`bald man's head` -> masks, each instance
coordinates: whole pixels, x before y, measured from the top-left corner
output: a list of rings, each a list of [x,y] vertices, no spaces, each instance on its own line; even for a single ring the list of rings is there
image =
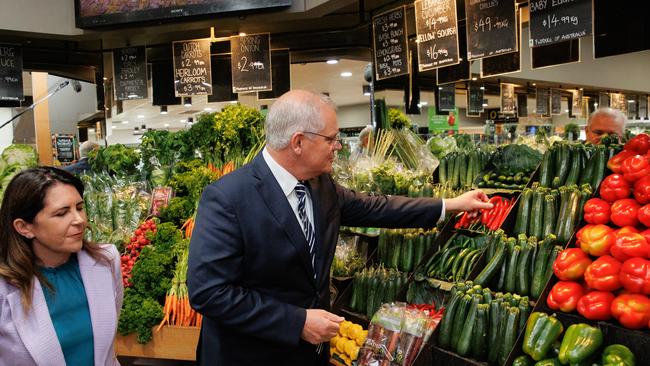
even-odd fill
[[[620,110],[609,108],[599,108],[590,115],[586,129],[587,141],[595,144],[599,143],[602,136],[606,134],[613,135],[617,135],[622,138],[624,134],[626,121],[626,117]]]

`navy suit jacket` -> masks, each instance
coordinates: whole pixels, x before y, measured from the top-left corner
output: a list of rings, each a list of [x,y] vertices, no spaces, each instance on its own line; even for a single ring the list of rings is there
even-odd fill
[[[67,171],[73,174],[78,175],[84,174],[90,170],[91,168],[89,164],[88,159],[89,158],[85,157],[80,159],[76,162],[66,166],[63,166],[62,169]]]
[[[298,221],[278,183],[260,153],[251,163],[209,185],[203,192],[190,245],[188,276],[187,281],[191,305],[204,316],[197,354],[201,365],[264,365],[305,366],[321,364],[314,347],[300,339],[307,308],[329,309],[329,276],[340,225],[382,227],[433,227],[438,220],[442,206],[440,200],[367,195],[348,190],[338,185],[326,174],[310,180],[310,184],[316,239],[316,281],[314,277],[307,242]]]

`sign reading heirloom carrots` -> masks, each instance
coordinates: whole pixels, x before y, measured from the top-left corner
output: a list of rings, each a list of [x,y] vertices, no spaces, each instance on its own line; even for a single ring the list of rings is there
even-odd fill
[[[419,0],[415,2],[415,13],[419,71],[424,71],[444,66],[458,64],[460,61],[459,57],[458,28],[456,12],[456,0]]]

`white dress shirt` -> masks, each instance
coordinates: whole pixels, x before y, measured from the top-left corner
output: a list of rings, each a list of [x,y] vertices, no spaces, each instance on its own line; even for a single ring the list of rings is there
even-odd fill
[[[298,209],[298,198],[295,191],[295,188],[299,180],[296,178],[284,168],[275,161],[265,147],[262,153],[264,159],[276,180],[279,184],[295,215],[297,220],[304,232],[305,229],[299,216]],[[312,223],[312,228],[315,229],[313,219],[313,207],[309,189],[307,189],[305,207],[306,213],[310,223]]]

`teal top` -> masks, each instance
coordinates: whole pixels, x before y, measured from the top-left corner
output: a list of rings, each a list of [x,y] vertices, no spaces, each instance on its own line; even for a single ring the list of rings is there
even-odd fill
[[[55,268],[39,267],[42,273],[55,291],[49,290],[47,286],[42,286],[51,319],[67,365],[94,365],[94,353],[93,332],[89,308],[76,254],[72,254],[67,262]]]

